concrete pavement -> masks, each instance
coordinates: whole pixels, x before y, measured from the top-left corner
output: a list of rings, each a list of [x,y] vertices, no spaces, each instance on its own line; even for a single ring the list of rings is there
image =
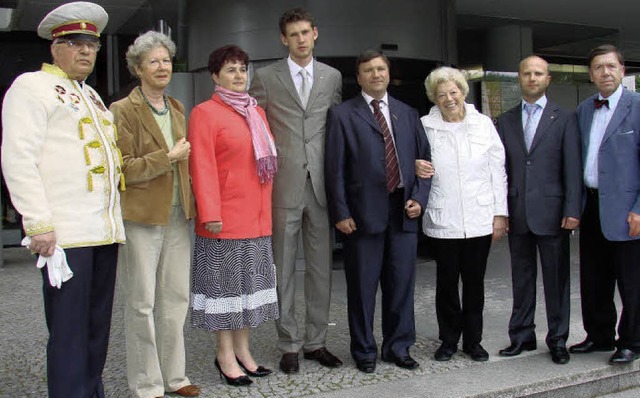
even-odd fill
[[[557,365],[552,363],[545,346],[546,323],[541,283],[539,288],[537,312],[538,350],[513,358],[500,358],[496,352],[509,344],[507,329],[511,308],[511,285],[507,243],[505,239],[493,245],[486,277],[485,331],[483,345],[491,355],[488,362],[478,364],[460,352],[449,362],[437,362],[431,358],[439,343],[434,303],[435,291],[435,263],[422,258],[418,259],[415,302],[417,342],[410,353],[422,365],[417,370],[408,371],[380,361],[374,374],[363,374],[357,370],[349,354],[349,339],[346,312],[346,291],[343,271],[335,270],[333,277],[331,319],[327,347],[345,363],[341,369],[327,369],[312,361],[300,358],[301,370],[299,374],[288,376],[276,369],[280,354],[275,347],[276,335],[272,322],[252,331],[251,340],[253,355],[260,363],[277,371],[273,375],[261,379],[255,378],[252,387],[231,388],[220,380],[214,366],[215,342],[213,333],[186,327],[187,371],[192,382],[203,387],[202,397],[296,397],[303,396],[326,397],[490,397],[543,396],[584,397],[599,396],[627,398],[624,394],[637,392],[640,385],[640,363],[614,367],[606,363],[610,353],[598,353],[572,356],[568,365]],[[45,357],[44,352],[47,336],[42,307],[40,273],[35,267],[35,260],[24,249],[10,248],[4,250],[5,267],[0,269],[0,397],[46,397]],[[114,310],[110,350],[104,377],[108,397],[127,397],[122,303],[117,295]],[[571,301],[572,305],[570,345],[584,339],[580,315],[577,251],[577,238],[572,237]],[[380,343],[379,308],[375,328]],[[303,320],[303,307],[297,306],[298,319]],[[302,303],[302,291],[298,291],[298,302]]]

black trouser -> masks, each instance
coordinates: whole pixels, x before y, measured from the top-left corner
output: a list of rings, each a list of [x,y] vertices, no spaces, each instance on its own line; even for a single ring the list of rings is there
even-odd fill
[[[465,347],[478,343],[482,340],[484,297],[484,278],[488,256],[491,245],[491,235],[474,238],[462,239],[447,239],[431,238],[430,241],[437,266],[436,310],[439,327],[439,337],[445,343],[457,345],[462,333]],[[459,279],[462,279],[462,307],[460,302],[459,289]]]
[[[569,332],[570,302],[570,290],[569,231],[563,230],[557,235],[548,236],[536,235],[531,232],[520,234],[509,234],[509,245],[511,257],[512,274],[513,307],[509,327],[510,343],[517,344],[536,341],[534,317],[536,305],[537,265],[537,254],[539,250],[546,307],[548,330],[546,342],[549,347],[565,347]]]
[[[65,249],[68,264],[74,275],[69,281],[63,283],[61,290],[50,285],[46,268],[43,268],[43,289],[46,321],[49,332],[49,338],[47,348],[47,369],[49,398],[104,398],[102,374],[106,358],[109,338],[116,272],[118,244],[113,245]]]
[[[375,360],[377,356],[377,347],[374,335],[374,314],[378,284],[381,290],[382,330],[383,340],[381,350],[381,357],[386,360],[391,360],[409,355],[409,349],[415,342],[414,294],[415,286],[415,267],[417,247],[417,232],[407,232],[402,229],[404,214],[404,195],[400,189],[389,196],[389,216],[387,229],[382,233],[368,234],[358,230],[345,238],[345,275],[347,283],[348,314],[352,356],[356,361]]]
[[[603,236],[600,223],[598,192],[588,188],[586,206],[581,220],[580,235],[580,281],[583,324],[589,340],[599,344],[614,344],[617,313],[614,298],[615,287],[617,283],[622,303],[622,308],[618,331],[618,347],[631,349],[636,352],[640,352],[640,240],[624,241],[609,241]]]

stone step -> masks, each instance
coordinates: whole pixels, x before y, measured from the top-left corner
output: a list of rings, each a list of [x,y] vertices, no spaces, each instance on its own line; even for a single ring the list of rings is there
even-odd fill
[[[552,363],[547,353],[536,352],[513,358],[492,358],[490,362],[447,371],[351,389],[347,389],[318,395],[324,398],[354,398],[359,397],[376,398],[380,397],[427,398],[505,398],[509,397],[562,398],[577,398],[594,397],[626,390],[637,388],[640,375],[640,362],[621,366],[611,366],[606,363],[611,353],[595,353],[583,355],[572,355],[570,362],[564,366]]]

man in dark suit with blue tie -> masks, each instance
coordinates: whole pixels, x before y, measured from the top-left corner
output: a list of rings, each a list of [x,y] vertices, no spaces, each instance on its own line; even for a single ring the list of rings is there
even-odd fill
[[[566,347],[569,330],[570,267],[569,254],[569,233],[578,226],[581,212],[582,190],[580,143],[577,121],[574,113],[565,110],[547,99],[546,90],[551,80],[547,62],[539,56],[526,57],[520,64],[518,78],[522,94],[522,102],[499,117],[497,129],[505,147],[508,181],[509,237],[512,271],[513,307],[509,328],[511,345],[498,353],[502,356],[515,356],[526,350],[536,350],[536,340],[534,319],[536,300],[537,251],[540,255],[547,314],[548,333],[545,339],[554,363],[565,364],[570,360]]]
[[[356,65],[357,80],[362,89],[362,94],[330,109],[327,118],[325,166],[327,200],[331,220],[339,231],[344,234],[345,270],[347,285],[348,313],[351,342],[351,353],[359,370],[369,374],[376,369],[377,348],[373,333],[373,323],[376,293],[379,283],[382,291],[382,360],[395,363],[399,367],[413,369],[420,365],[409,355],[409,347],[415,343],[414,296],[418,219],[427,201],[431,181],[416,177],[414,167],[416,158],[430,159],[428,143],[416,110],[388,95],[389,60],[380,51],[366,51],[359,56]]]
[[[620,84],[625,72],[623,56],[617,48],[611,45],[602,45],[592,50],[588,58],[590,79],[597,87],[598,93],[579,104],[577,111],[582,141],[582,150],[584,162],[584,182],[586,186],[586,204],[582,215],[580,237],[580,274],[583,323],[587,336],[584,341],[570,348],[571,353],[583,353],[616,350],[609,360],[610,364],[626,364],[640,358],[640,94],[629,91]],[[622,309],[618,326],[618,341],[615,330],[617,317],[614,295],[616,283],[621,297]]]

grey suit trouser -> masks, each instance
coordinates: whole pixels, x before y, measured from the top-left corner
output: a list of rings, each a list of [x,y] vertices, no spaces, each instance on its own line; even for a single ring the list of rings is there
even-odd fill
[[[330,230],[327,209],[319,204],[313,191],[311,180],[306,178],[304,200],[297,208],[273,208],[273,248],[277,277],[277,289],[280,313],[280,319],[276,321],[278,336],[278,348],[284,352],[298,352],[302,348],[306,353],[325,346],[329,313],[332,265],[330,238]],[[302,230],[305,263],[304,280],[304,290],[306,314],[304,336],[298,327],[295,315],[296,255],[299,235]]]

